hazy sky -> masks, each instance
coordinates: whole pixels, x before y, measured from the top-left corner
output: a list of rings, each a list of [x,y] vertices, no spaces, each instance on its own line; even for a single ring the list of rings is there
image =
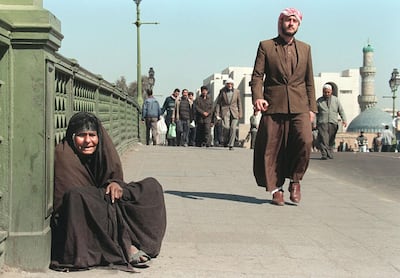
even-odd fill
[[[374,49],[374,58],[377,71],[375,79],[375,91],[378,98],[378,107],[392,107],[392,99],[381,98],[385,95],[392,96],[388,83],[393,68],[400,68],[400,43],[399,20],[400,0],[367,1],[363,0],[288,0],[142,0],[140,6],[141,22],[159,22],[159,25],[144,25],[140,26],[141,44],[142,73],[147,74],[149,68],[154,67],[156,82],[154,89],[156,95],[169,95],[175,87],[186,88],[193,91],[200,87],[205,78],[230,66],[253,66],[257,47],[260,40],[271,38],[277,36],[277,19],[281,10],[287,7],[295,7],[303,11],[303,21],[295,38],[311,44],[315,76],[321,72],[338,72],[352,68],[358,69],[362,64],[362,49],[369,41]],[[133,0],[44,0],[42,4],[60,20],[64,38],[59,52],[65,57],[77,59],[80,65],[92,72],[102,75],[107,81],[114,82],[123,75],[129,83],[136,80],[136,25],[136,5]],[[395,107],[400,108],[398,97]],[[316,94],[321,94],[318,87]]]

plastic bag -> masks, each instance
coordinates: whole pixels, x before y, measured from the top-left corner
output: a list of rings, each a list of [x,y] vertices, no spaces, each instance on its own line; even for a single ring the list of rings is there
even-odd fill
[[[168,129],[164,119],[165,118],[161,116],[159,121],[157,123],[157,127],[158,133],[165,134],[166,134]]]
[[[167,138],[170,139],[176,138],[176,125],[175,123],[171,123],[168,130]]]
[[[162,145],[166,145],[166,137],[167,131],[168,129],[163,116],[160,116],[160,118],[158,122],[157,123],[157,142]]]

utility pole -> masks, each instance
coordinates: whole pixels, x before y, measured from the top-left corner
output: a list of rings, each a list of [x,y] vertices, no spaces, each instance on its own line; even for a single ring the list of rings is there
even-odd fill
[[[140,107],[143,103],[142,79],[141,72],[141,58],[140,39],[140,26],[143,24],[160,24],[157,22],[141,22],[140,19],[140,7],[139,7],[141,0],[133,0],[136,4],[136,20],[135,24],[137,28],[137,100]]]
[[[392,96],[383,96],[383,98],[392,98],[393,103],[392,104],[392,117],[395,118],[396,116],[396,96],[396,92],[400,84],[400,74],[397,68],[394,68],[390,78],[389,83],[390,89],[391,87]]]

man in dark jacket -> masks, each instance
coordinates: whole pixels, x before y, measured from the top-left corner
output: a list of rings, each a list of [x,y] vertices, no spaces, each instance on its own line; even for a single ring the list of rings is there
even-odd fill
[[[173,121],[175,107],[175,103],[179,95],[180,91],[177,87],[172,94],[165,99],[162,109],[161,113],[163,116],[166,112],[165,118],[165,122],[167,127],[167,134],[170,127],[170,125]],[[167,136],[168,146],[175,146],[176,144],[176,138],[168,138]]]
[[[208,95],[208,89],[205,85],[201,87],[201,92],[200,96],[196,98],[195,102],[196,116],[196,146],[200,147],[204,145],[209,148],[211,141],[211,136],[210,138],[211,128],[212,115],[213,105],[213,101]]]
[[[189,93],[187,89],[183,89],[181,98],[176,101],[175,110],[175,122],[181,126],[181,133],[180,140],[178,140],[178,145],[187,147],[189,142],[189,128],[190,123],[193,119],[193,117],[192,102],[189,101],[188,94]]]
[[[188,94],[188,98],[190,103],[192,107],[192,112],[193,118],[189,126],[189,146],[195,146],[196,133],[195,118],[195,104],[194,93],[190,91]]]

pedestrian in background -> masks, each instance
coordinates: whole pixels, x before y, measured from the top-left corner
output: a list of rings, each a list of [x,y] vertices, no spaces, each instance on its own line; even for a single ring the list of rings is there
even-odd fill
[[[373,139],[372,146],[373,144],[373,151],[376,152],[381,152],[382,148],[382,134],[381,132],[377,132],[377,134]]]
[[[335,146],[335,142],[336,136],[338,129],[338,120],[339,116],[341,117],[343,126],[346,127],[347,123],[346,116],[343,108],[338,98],[332,94],[332,86],[329,84],[324,84],[322,90],[324,95],[317,99],[317,106],[318,112],[316,117],[318,133],[319,148],[321,153],[321,160],[333,159],[333,151]]]
[[[213,125],[212,132],[213,142],[213,146],[218,147],[220,147],[224,146],[223,132],[222,123],[222,119],[216,115],[216,108],[215,106],[213,110],[212,123],[212,127]]]
[[[393,120],[393,124],[396,140],[396,151],[399,152],[400,152],[400,111],[397,111],[397,115]]]
[[[192,112],[193,118],[189,126],[189,146],[195,146],[196,131],[195,114],[195,100],[193,91],[188,93],[188,98],[192,108]]]
[[[211,125],[212,119],[213,101],[208,94],[208,89],[205,85],[201,87],[201,92],[200,96],[196,98],[195,102],[196,116],[195,115],[196,123],[196,146],[201,147],[203,146],[210,147],[211,141]]]
[[[347,152],[352,151],[351,146],[343,139],[342,138],[337,149],[338,152]]]
[[[179,96],[180,91],[177,87],[171,95],[165,99],[161,112],[163,116],[165,113],[165,122],[167,126],[168,129],[166,135],[168,146],[176,146],[176,138],[168,138],[168,132],[170,128],[170,126],[173,121],[175,107],[175,103],[177,99]]]
[[[318,134],[318,130],[316,124],[316,118],[312,124],[312,152],[318,152],[319,150]]]
[[[240,92],[238,89],[234,89],[234,81],[229,77],[225,82],[225,86],[221,89],[219,94],[216,100],[216,104],[215,111],[217,120],[222,120],[222,126],[224,145],[229,147],[230,150],[233,150],[234,145],[236,137],[236,132],[238,128],[240,118],[242,117],[242,106]]]
[[[149,89],[145,92],[147,92],[147,97],[144,102],[142,108],[142,121],[144,121],[146,126],[146,145],[150,145],[150,132],[153,145],[157,145],[158,133],[157,124],[160,119],[161,114],[161,110],[160,106],[158,102],[154,97],[153,94],[153,90]]]
[[[391,151],[392,143],[393,139],[395,138],[393,134],[389,128],[389,125],[385,125],[385,127],[382,133],[382,152],[389,152]]]
[[[368,148],[368,140],[366,136],[364,135],[364,131],[360,131],[360,135],[356,138],[356,143],[358,146],[359,152],[367,152]]]
[[[194,117],[193,115],[192,104],[189,100],[188,96],[188,92],[189,93],[187,89],[183,89],[181,98],[177,99],[175,103],[175,122],[180,125],[181,129],[181,132],[179,140],[177,142],[179,146],[182,146],[187,147],[189,142],[189,131],[190,127],[189,126]]]
[[[250,132],[251,138],[250,145],[251,149],[254,149],[255,141],[258,129],[259,123],[261,118],[261,114],[259,111],[255,110],[254,110],[253,114],[250,118]]]
[[[252,97],[255,109],[262,112],[263,116],[260,122],[255,144],[253,169],[257,184],[266,188],[273,196],[272,203],[281,206],[285,204],[283,193],[283,187],[286,178],[290,179],[289,189],[291,202],[297,203],[301,200],[300,183],[308,167],[312,145],[311,125],[317,111],[311,53],[311,49],[309,45],[294,38],[302,19],[301,11],[291,8],[287,8],[282,11],[278,19],[278,36],[272,39],[261,41],[258,47],[251,83]]]

